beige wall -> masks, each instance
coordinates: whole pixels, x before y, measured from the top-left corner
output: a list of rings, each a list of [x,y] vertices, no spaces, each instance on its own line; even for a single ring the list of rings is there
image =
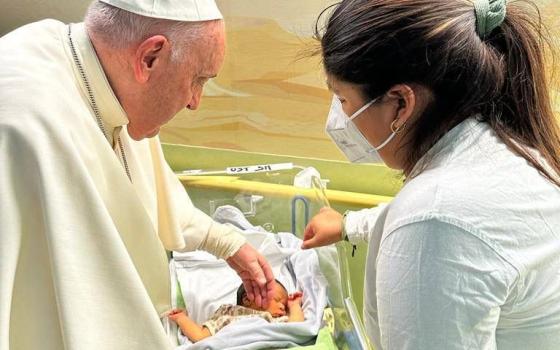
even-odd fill
[[[46,18],[52,18],[61,20],[65,22],[80,22],[90,1],[88,0],[0,0],[0,36],[24,24]]]
[[[342,159],[337,149],[325,136],[323,124],[330,106],[330,93],[326,90],[319,57],[298,59],[302,52],[316,44],[311,38],[312,30],[316,16],[330,2],[323,0],[304,1],[290,0],[279,1],[223,0],[218,2],[226,17],[228,44],[225,63],[220,75],[205,88],[205,95],[200,110],[195,112],[186,111],[181,113],[162,130],[162,139],[170,142],[271,153],[323,158]]]
[[[208,84],[200,110],[193,112],[182,112],[161,130],[162,141],[177,143],[289,155],[335,159],[344,159],[324,133],[324,123],[330,104],[330,95],[324,85],[324,78],[318,58],[297,59],[303,51],[314,45],[311,35],[313,25],[318,12],[334,1],[328,0],[217,0],[226,18],[228,37],[228,45],[226,61],[219,77]],[[0,35],[30,21],[48,17],[65,21],[80,21],[89,1],[85,0],[14,0],[0,0]],[[560,33],[560,0],[537,0],[547,21],[555,33]]]
[[[229,44],[225,65],[219,77],[208,86],[200,110],[195,112],[182,112],[162,130],[162,139],[168,142],[281,154],[343,160],[342,156],[324,133],[324,123],[329,109],[331,97],[325,86],[319,58],[296,60],[299,53],[313,45],[311,29],[319,12],[331,2],[323,0],[304,1],[292,0],[277,1],[231,0],[220,0],[219,4],[226,17]],[[538,1],[549,24],[555,31],[560,24],[560,0],[542,0]]]

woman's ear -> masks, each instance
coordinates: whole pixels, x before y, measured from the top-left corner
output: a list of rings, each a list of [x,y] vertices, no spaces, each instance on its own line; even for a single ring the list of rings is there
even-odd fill
[[[414,89],[410,86],[406,84],[397,84],[390,89],[387,94],[389,98],[395,101],[396,111],[393,123],[393,125],[396,130],[400,130],[405,125],[409,122],[414,115],[415,109],[417,106],[417,97]]]

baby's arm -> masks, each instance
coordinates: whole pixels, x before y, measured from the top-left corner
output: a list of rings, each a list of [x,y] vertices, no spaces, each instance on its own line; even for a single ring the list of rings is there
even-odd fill
[[[177,309],[169,313],[169,318],[175,322],[179,327],[184,335],[188,337],[191,342],[197,342],[212,335],[206,327],[200,326],[187,316],[185,310]]]
[[[288,309],[289,313],[288,318],[288,322],[301,322],[305,320],[304,315],[301,304],[302,304],[302,292],[297,292],[289,296],[287,304],[288,304]]]

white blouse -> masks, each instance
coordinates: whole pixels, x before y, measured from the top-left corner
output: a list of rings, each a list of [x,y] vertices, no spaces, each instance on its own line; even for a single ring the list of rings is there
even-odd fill
[[[434,146],[423,160],[427,166],[420,174],[408,181],[390,205],[348,214],[344,226],[351,241],[369,240],[364,297],[364,316],[368,335],[377,349],[478,349],[530,349],[551,350],[560,348],[560,189],[541,175],[521,157],[509,150],[488,125],[471,118],[463,122],[449,132]]]

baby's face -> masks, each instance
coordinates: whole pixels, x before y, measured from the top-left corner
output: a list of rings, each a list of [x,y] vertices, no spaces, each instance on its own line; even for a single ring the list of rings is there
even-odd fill
[[[278,283],[276,283],[275,286],[273,299],[269,303],[268,308],[264,311],[268,311],[273,317],[279,317],[287,315],[287,305],[288,295],[286,290]]]
[[[288,295],[286,290],[279,283],[275,283],[273,298],[269,302],[268,308],[260,308],[256,306],[254,302],[250,303],[249,307],[253,309],[263,311],[267,311],[274,317],[279,317],[287,315],[287,305]]]

